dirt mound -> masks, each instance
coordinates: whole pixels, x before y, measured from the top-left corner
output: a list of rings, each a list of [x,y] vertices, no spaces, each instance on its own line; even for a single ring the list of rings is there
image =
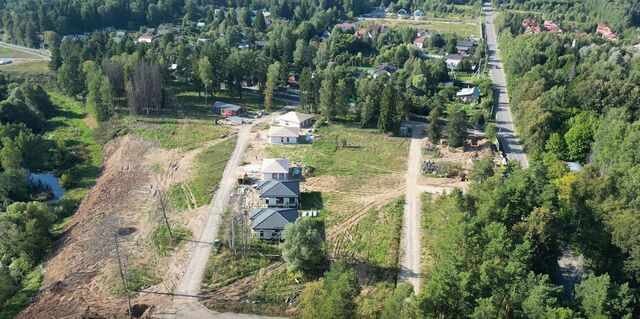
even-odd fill
[[[126,260],[131,264],[144,257],[146,249],[138,248],[149,231],[149,226],[140,218],[148,209],[149,201],[154,185],[154,174],[150,166],[141,160],[158,150],[158,146],[150,140],[133,136],[126,136],[111,142],[105,146],[103,172],[95,185],[78,209],[69,228],[55,246],[47,258],[44,274],[43,288],[36,301],[18,315],[19,318],[67,318],[94,317],[117,318],[126,316],[126,299],[113,298],[107,289],[103,270],[117,266],[114,239],[114,232],[118,233]],[[137,297],[136,304],[154,304],[153,300],[160,297]]]

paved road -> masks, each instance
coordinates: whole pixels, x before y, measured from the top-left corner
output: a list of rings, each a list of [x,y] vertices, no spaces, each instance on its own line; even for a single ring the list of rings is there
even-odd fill
[[[518,161],[523,168],[528,168],[529,164],[521,143],[517,138],[509,103],[507,91],[506,78],[500,56],[495,29],[493,10],[489,2],[483,4],[483,11],[486,16],[487,28],[487,41],[489,52],[489,58],[490,74],[495,87],[495,94],[497,102],[496,115],[496,124],[498,131],[498,136],[509,161]]]
[[[420,174],[420,167],[422,159],[422,152],[424,124],[414,124],[412,128],[413,135],[411,140],[406,177],[406,190],[404,210],[403,229],[401,241],[402,253],[399,280],[411,283],[416,293],[420,292],[420,262],[421,258],[420,233],[420,215],[421,207],[420,190],[418,186],[418,178]]]
[[[51,57],[51,53],[48,51],[44,50],[40,50],[26,47],[8,43],[1,41],[0,42],[0,47],[4,47],[11,48],[17,50],[37,56],[45,60],[49,61]]]

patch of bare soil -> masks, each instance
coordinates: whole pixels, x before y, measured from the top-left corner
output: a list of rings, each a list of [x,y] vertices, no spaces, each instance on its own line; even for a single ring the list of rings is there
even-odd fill
[[[43,288],[33,303],[19,314],[18,318],[122,318],[127,316],[127,303],[125,298],[114,296],[109,289],[119,279],[114,237],[117,232],[122,257],[128,267],[146,267],[163,282],[145,290],[160,292],[171,292],[179,280],[187,262],[191,245],[183,245],[168,257],[161,257],[154,253],[154,248],[150,244],[149,235],[160,223],[160,216],[156,212],[156,194],[159,189],[167,189],[173,184],[187,179],[193,174],[192,161],[202,148],[184,153],[177,150],[165,151],[152,141],[138,136],[125,136],[107,144],[104,149],[104,161],[102,175],[81,204],[65,234],[57,242],[48,256],[45,264]],[[151,306],[158,308],[171,304],[171,297],[154,294],[138,294],[133,296],[132,304],[139,305],[138,310]],[[190,212],[188,216],[171,211],[170,220],[176,223],[180,218],[180,223],[189,228],[195,233],[206,213],[206,207]]]

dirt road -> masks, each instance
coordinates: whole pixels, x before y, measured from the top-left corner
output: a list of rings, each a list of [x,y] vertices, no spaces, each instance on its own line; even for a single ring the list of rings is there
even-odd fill
[[[412,126],[413,136],[411,140],[406,179],[406,189],[403,226],[403,232],[401,242],[402,249],[400,273],[399,277],[400,281],[405,281],[410,283],[414,287],[414,291],[418,293],[420,289],[420,261],[421,257],[420,236],[420,213],[421,209],[420,192],[418,185],[418,178],[420,174],[420,168],[422,157],[422,149],[423,141],[422,136],[424,129],[423,125],[416,124]]]
[[[236,145],[226,166],[221,180],[210,205],[206,221],[196,242],[188,265],[182,278],[175,291],[176,294],[193,295],[197,295],[200,289],[200,286],[208,260],[212,250],[214,241],[218,236],[218,231],[222,217],[236,182],[236,176],[242,155],[250,137],[251,125],[242,125],[239,130]]]
[[[34,55],[39,57],[47,61],[51,60],[51,54],[49,51],[45,50],[40,50],[26,47],[13,44],[1,41],[0,42],[0,47],[5,47],[13,49]]]

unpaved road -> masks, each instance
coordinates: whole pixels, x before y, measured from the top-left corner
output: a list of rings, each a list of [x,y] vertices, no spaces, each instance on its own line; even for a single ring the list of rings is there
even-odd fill
[[[39,57],[47,61],[51,60],[51,54],[49,51],[30,48],[9,43],[1,41],[0,42],[0,47],[5,47],[13,49],[34,55]]]
[[[411,140],[406,177],[406,189],[403,224],[403,233],[401,239],[401,244],[402,250],[399,280],[409,282],[413,286],[416,293],[420,292],[420,261],[421,257],[420,234],[420,213],[421,209],[420,190],[418,184],[418,178],[420,174],[420,167],[422,159],[422,152],[423,140],[421,137],[425,126],[416,124],[412,126],[413,135]]]
[[[490,73],[494,86],[494,93],[497,97],[496,113],[495,118],[499,138],[509,161],[518,161],[523,168],[528,168],[529,164],[521,143],[517,138],[509,103],[506,79],[500,56],[495,29],[493,10],[490,3],[486,2],[483,6],[483,12],[486,16],[487,29],[486,27],[489,58]]]
[[[242,125],[239,130],[235,147],[229,160],[223,172],[222,178],[211,202],[205,223],[196,242],[187,267],[184,274],[175,291],[176,294],[191,295],[198,295],[205,270],[205,269],[213,247],[213,242],[217,238],[222,216],[225,211],[236,182],[236,175],[243,152],[248,143],[250,136],[251,125]]]
[[[178,296],[174,297],[174,308],[154,317],[163,318],[269,318],[256,315],[235,314],[227,313],[216,313],[203,306],[195,296],[199,294],[205,270],[213,248],[213,242],[217,238],[223,214],[226,210],[237,180],[237,172],[245,149],[249,142],[253,125],[270,120],[276,113],[263,118],[251,125],[241,125],[239,129],[235,147],[223,173],[219,186],[214,195],[207,214],[207,218],[193,249],[188,265],[182,278],[174,292]]]

